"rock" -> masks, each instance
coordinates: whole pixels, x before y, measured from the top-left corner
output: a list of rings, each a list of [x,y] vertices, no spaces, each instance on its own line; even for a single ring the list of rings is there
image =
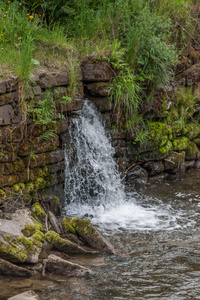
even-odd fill
[[[126,182],[129,186],[134,187],[135,185],[136,189],[140,189],[144,187],[144,186],[147,182],[148,176],[148,172],[144,169],[138,165],[137,165],[129,171],[127,173],[125,179]]]
[[[58,86],[67,85],[69,82],[69,77],[67,72],[58,72],[56,73],[48,73],[50,74],[44,73],[39,75],[40,79],[39,82],[39,86],[42,88],[48,88]]]
[[[27,225],[34,227],[36,226],[31,216],[30,212],[26,209],[21,209],[12,214],[10,214],[11,220],[0,219],[0,258],[2,258],[13,262],[22,263],[20,262],[36,263],[38,262],[38,258],[41,250],[42,244],[39,240],[38,236],[32,237],[26,237],[23,233]]]
[[[7,125],[11,124],[12,120],[13,113],[13,109],[11,105],[3,105],[5,106],[0,106],[0,125]]]
[[[59,223],[57,219],[54,214],[50,211],[48,211],[49,218],[50,222],[54,229],[58,234],[61,234],[62,233],[60,224]]]
[[[143,163],[143,167],[148,171],[149,176],[154,176],[159,174],[163,172],[164,170],[164,166],[162,162],[163,161],[156,161],[158,162],[151,161],[149,162],[148,162],[144,164]]]
[[[28,277],[33,275],[33,272],[27,269],[20,267],[9,262],[0,258],[0,274],[3,275],[7,275],[15,277]]]
[[[186,137],[179,137],[173,140],[173,145],[174,151],[181,151],[185,150],[188,146],[189,142],[189,139]]]
[[[185,161],[185,169],[188,169],[196,167],[195,162],[195,160],[191,160],[193,161]]]
[[[8,300],[40,300],[39,296],[33,291],[31,290],[24,292],[12,297],[7,299]]]
[[[195,143],[194,143],[190,141],[188,144],[188,145],[185,151],[186,155],[185,153],[185,159],[188,160],[196,160],[198,157],[198,149]]]
[[[90,222],[90,221],[78,218],[73,218],[70,222],[71,226],[72,225],[76,232],[78,236],[79,236],[90,246],[103,252],[114,253],[114,249],[112,245],[98,232]]]
[[[74,276],[81,277],[88,275],[91,273],[91,270],[78,264],[70,262],[70,261],[63,259],[53,254],[51,254],[50,256],[49,254],[47,261],[45,262],[46,266],[45,269],[50,272],[53,273],[60,275]]]
[[[6,93],[6,82],[4,81],[0,81],[0,94],[2,94]]]
[[[59,237],[61,236],[54,231],[50,231],[46,233],[45,237],[48,242],[56,249],[65,253],[80,253],[80,254],[84,253],[88,253],[93,252],[88,249],[77,244],[65,238]]]
[[[200,81],[200,63],[193,65],[188,69],[185,72],[184,70],[184,75],[186,79],[186,83],[189,87],[190,86]]]
[[[113,105],[110,98],[106,97],[101,97],[103,98],[97,97],[90,97],[89,100],[93,102],[97,107],[100,112],[103,113],[107,112],[112,110]]]
[[[87,89],[89,90],[92,95],[97,96],[105,97],[109,96],[110,92],[109,88],[109,84],[104,82],[94,82],[96,83],[92,83],[87,85]]]
[[[200,126],[199,124],[195,124],[191,123],[192,124],[187,124],[184,129],[183,132],[184,130],[184,135],[190,139],[191,140],[192,140],[200,136]]]
[[[18,86],[18,78],[17,76],[14,76],[10,77],[10,78],[6,80],[6,90],[7,94],[9,91],[9,93],[17,90]]]
[[[114,74],[109,64],[105,61],[96,62],[92,61],[87,61],[83,63],[81,67],[83,76],[83,81],[93,82],[100,81],[110,81]]]
[[[166,144],[160,148],[155,150],[151,152],[146,152],[139,154],[138,159],[139,161],[143,161],[147,162],[153,160],[154,161],[160,160],[170,155],[173,150],[173,146],[171,142],[171,141],[168,140]]]
[[[181,153],[174,152],[169,156],[165,159],[164,160],[164,167],[165,171],[169,171],[176,170],[178,168],[179,164],[182,160],[182,159],[185,160],[185,152],[184,151],[180,152]]]
[[[18,93],[16,92],[14,92],[12,93],[0,95],[0,106],[8,104],[12,104],[13,105],[16,100],[17,103],[18,99]]]

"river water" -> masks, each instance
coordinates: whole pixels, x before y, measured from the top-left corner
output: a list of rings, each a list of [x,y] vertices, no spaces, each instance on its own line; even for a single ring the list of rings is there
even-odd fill
[[[113,150],[97,113],[90,106],[86,109],[91,113],[75,119],[71,125],[71,143],[66,151],[66,199],[65,214],[72,216],[85,217],[91,221],[115,247],[116,251],[115,255],[104,254],[86,257],[81,256],[79,259],[89,265],[94,272],[85,278],[60,277],[52,274],[45,277],[37,276],[27,279],[0,278],[0,291],[1,299],[5,299],[20,292],[31,289],[38,293],[42,299],[57,300],[97,299],[135,299],[139,300],[148,299],[177,300],[200,299],[200,236],[199,232],[200,214],[200,170],[190,170],[183,181],[167,181],[153,185],[149,184],[142,193],[132,193],[126,194],[115,164],[112,158]]]

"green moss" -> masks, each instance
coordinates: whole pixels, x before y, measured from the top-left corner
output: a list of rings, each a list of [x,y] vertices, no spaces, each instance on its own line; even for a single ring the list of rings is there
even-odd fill
[[[27,237],[29,237],[33,235],[36,231],[36,226],[32,224],[27,223],[26,222],[25,227],[23,231],[23,234]]]
[[[187,124],[184,130],[184,135],[190,139],[190,140],[195,139],[195,138],[200,136],[200,125],[198,124],[190,123],[192,124]]]
[[[185,156],[186,160],[193,160],[197,159],[198,148],[197,147],[195,143],[191,142],[189,142],[187,147],[185,151],[186,155]]]
[[[90,222],[90,221],[78,218],[73,218],[70,222],[70,223],[78,234],[83,233],[86,235],[96,235],[94,236],[98,235],[98,233],[95,229]]]
[[[37,217],[42,219],[45,218],[45,213],[42,208],[40,204],[38,202],[32,205],[32,215],[33,217]]]
[[[22,193],[25,188],[25,187],[24,183],[20,183],[13,185],[13,187],[12,188],[15,193]]]
[[[66,243],[66,241],[60,237],[60,235],[54,231],[48,231],[45,235],[45,239],[50,243],[57,248],[60,248],[65,247]]]
[[[189,141],[190,140],[186,137],[179,137],[181,138],[177,138],[173,140],[173,143],[174,151],[182,151],[186,149],[188,145]]]
[[[155,144],[156,146],[161,147],[165,144],[166,144],[167,140],[168,140],[169,136],[172,132],[172,130],[170,126],[160,122],[151,122],[149,125],[149,130],[151,138]]]
[[[0,204],[2,204],[6,199],[6,194],[1,188],[0,190]]]
[[[58,206],[60,203],[60,199],[57,197],[52,197],[51,200],[52,201],[56,203]]]
[[[25,190],[24,191],[28,193],[34,191],[34,184],[31,182],[29,182],[25,184]]]
[[[37,191],[42,189],[46,186],[46,182],[44,178],[40,177],[34,180],[34,189]],[[42,175],[41,172],[40,175]]]
[[[45,226],[38,222],[38,221],[34,219],[35,220],[33,220],[37,231],[38,230],[44,232],[45,228]]]
[[[12,238],[8,236],[5,236],[4,239],[9,243],[7,244],[6,244],[1,241],[0,242],[0,252],[2,255],[2,256],[6,255],[5,256],[9,255],[14,258],[16,258],[21,262],[25,262],[27,260],[28,256],[26,250],[25,251],[24,247],[19,248],[18,244],[17,244],[14,242],[12,242]]]
[[[164,155],[166,155],[164,156],[171,154],[169,153],[173,150],[173,146],[171,142],[172,141],[168,141],[163,147],[159,148],[159,152]]]
[[[64,217],[62,222],[63,228],[66,234],[67,233],[71,233],[75,235],[76,235],[76,231],[75,230],[70,223],[70,219],[68,217]]]
[[[43,242],[44,240],[44,235],[41,231],[37,230],[36,231],[32,236],[32,239],[36,241]]]
[[[17,244],[25,245],[23,246],[26,248],[27,252],[34,253],[38,250],[34,247],[33,242],[33,241],[25,237],[19,237],[15,240]]]

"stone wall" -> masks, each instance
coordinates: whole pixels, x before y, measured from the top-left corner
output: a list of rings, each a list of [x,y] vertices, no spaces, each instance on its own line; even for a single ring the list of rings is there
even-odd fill
[[[127,183],[132,187],[140,188],[150,178],[159,176],[163,177],[173,174],[180,176],[184,174],[184,170],[190,167],[199,167],[200,127],[198,123],[194,123],[192,117],[197,115],[200,110],[200,49],[192,45],[177,67],[176,78],[169,87],[160,87],[151,103],[147,103],[144,98],[141,108],[141,112],[146,119],[154,118],[151,125],[152,129],[148,141],[142,144],[137,141],[137,137],[134,133],[118,130],[116,124],[116,118],[112,103],[109,97],[109,86],[114,73],[110,65],[105,61],[85,60],[80,67],[79,74],[79,99],[75,99],[65,105],[61,101],[64,96],[68,95],[69,76],[68,71],[62,72],[47,73],[42,70],[32,75],[25,102],[22,96],[23,86],[18,82],[18,78],[13,76],[0,81],[0,187],[1,202],[5,199],[4,191],[12,191],[13,193],[35,191],[46,189],[50,193],[64,199],[64,145],[67,141],[68,123],[74,111],[81,110],[84,96],[94,102],[102,114],[106,125],[111,133],[113,145],[116,151],[115,158],[120,170],[126,177]],[[162,119],[162,105],[167,103],[166,114],[170,113],[174,110],[175,94],[179,87],[192,87],[192,92],[195,97],[195,108],[191,117],[184,126],[175,126],[175,123],[167,124]],[[33,98],[35,102],[44,100],[50,88],[51,90],[50,96],[54,98],[55,104],[55,120],[49,127],[33,121],[34,116],[26,113],[26,103],[30,103]],[[43,139],[44,135],[49,129],[55,133],[50,139]],[[60,119],[59,113],[66,118]]]

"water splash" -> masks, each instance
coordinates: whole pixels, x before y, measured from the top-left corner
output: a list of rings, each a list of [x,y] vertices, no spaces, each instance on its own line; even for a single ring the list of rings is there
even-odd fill
[[[147,207],[137,203],[138,198],[137,194],[127,197],[117,169],[117,166],[113,158],[114,152],[100,116],[95,107],[96,106],[86,100],[80,116],[71,120],[70,129],[70,142],[66,147],[65,159],[66,163],[65,182],[66,205],[65,210],[66,214],[73,216],[87,217],[91,219],[93,223],[101,227],[106,227],[111,229],[128,228],[143,230],[152,229],[177,227],[176,218],[171,212],[171,208],[167,207],[163,208],[162,205],[151,205]]]

